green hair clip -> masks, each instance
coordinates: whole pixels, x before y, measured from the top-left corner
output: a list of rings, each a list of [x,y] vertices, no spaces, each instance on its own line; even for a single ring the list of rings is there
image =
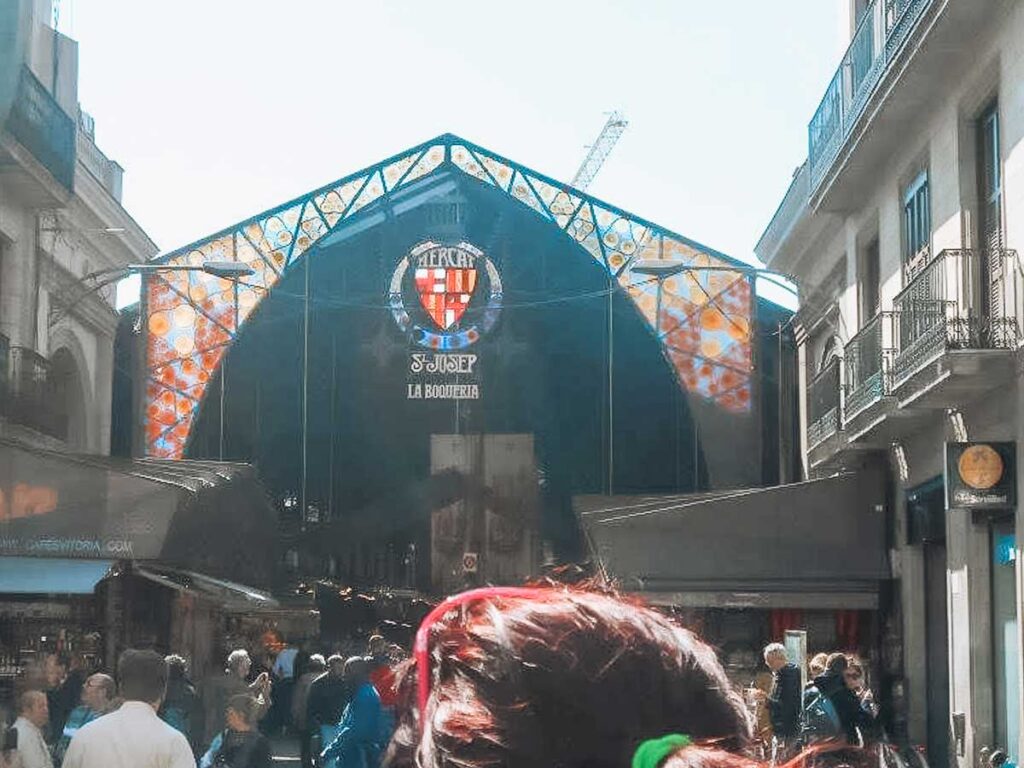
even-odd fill
[[[657,768],[669,755],[683,747],[688,746],[693,742],[687,735],[671,734],[660,738],[646,741],[640,745],[633,756],[631,768]]]

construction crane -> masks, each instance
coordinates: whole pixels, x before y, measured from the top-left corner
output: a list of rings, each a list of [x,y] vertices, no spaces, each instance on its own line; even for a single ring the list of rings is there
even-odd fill
[[[586,190],[594,179],[617,142],[628,125],[628,121],[620,112],[612,112],[593,145],[589,146],[589,151],[573,178],[571,182],[571,186],[582,191]]]

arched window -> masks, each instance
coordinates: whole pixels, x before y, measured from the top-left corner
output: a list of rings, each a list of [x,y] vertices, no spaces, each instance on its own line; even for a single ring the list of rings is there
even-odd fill
[[[69,448],[80,450],[86,450],[88,443],[85,395],[80,371],[76,361],[72,354],[67,348],[61,347],[50,357],[50,367],[47,375],[51,412],[54,420],[53,433],[66,442]]]

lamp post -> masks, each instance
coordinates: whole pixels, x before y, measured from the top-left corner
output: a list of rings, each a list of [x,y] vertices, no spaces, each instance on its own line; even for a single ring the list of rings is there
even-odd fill
[[[82,290],[68,300],[60,302],[60,308],[50,313],[49,323],[51,327],[65,317],[80,303],[109,285],[135,274],[143,276],[168,272],[201,272],[236,283],[245,277],[254,274],[255,270],[246,264],[237,262],[212,260],[196,265],[185,265],[154,263],[136,263],[95,271],[84,276],[71,287],[80,286]],[[140,403],[142,385],[145,379],[145,351],[138,355],[134,399]],[[140,423],[133,428],[133,453],[137,453],[145,442]],[[223,455],[223,408],[224,374],[222,370],[221,377],[221,420],[220,450]],[[143,294],[142,311],[144,315],[145,305]]]
[[[635,260],[629,268],[631,272],[653,276],[659,278],[667,278],[685,272],[724,272],[785,279],[795,283],[796,279],[792,276],[775,271],[761,268],[751,265],[694,265],[678,260],[649,258]]]
[[[135,274],[144,275],[165,272],[202,272],[228,280],[237,281],[244,277],[254,274],[254,270],[246,264],[229,261],[208,261],[198,265],[187,265],[140,263],[99,270],[85,275],[75,284],[83,286],[84,290],[67,302],[62,302],[61,308],[51,313],[49,322],[51,326],[66,316],[79,303],[109,285]]]

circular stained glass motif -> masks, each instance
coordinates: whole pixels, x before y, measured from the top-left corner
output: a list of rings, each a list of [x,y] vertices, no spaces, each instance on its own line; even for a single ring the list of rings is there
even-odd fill
[[[398,264],[393,274],[389,294],[389,305],[396,323],[418,346],[442,351],[469,347],[493,327],[500,312],[502,300],[502,283],[496,266],[478,248],[464,242],[451,246],[429,241],[417,245]]]

